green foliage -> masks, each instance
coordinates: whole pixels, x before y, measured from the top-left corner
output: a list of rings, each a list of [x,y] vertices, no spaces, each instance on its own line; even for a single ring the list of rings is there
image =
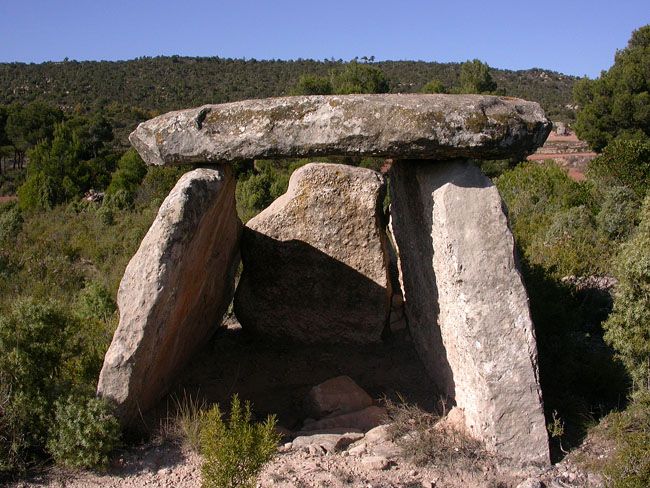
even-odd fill
[[[553,213],[546,229],[540,229],[527,252],[529,256],[534,256],[534,262],[541,264],[546,268],[561,276],[573,275],[582,276],[605,273],[608,267],[608,262],[603,259],[611,254],[610,243],[597,229],[594,217],[591,210],[586,205],[579,205]]]
[[[237,182],[236,199],[239,217],[245,222],[256,215],[270,205],[273,201],[286,192],[290,176],[299,167],[306,164],[306,160],[284,161],[258,160],[256,164],[256,168],[249,173],[241,176]]]
[[[0,246],[7,246],[12,243],[20,232],[24,221],[19,208],[13,203],[8,204],[0,204]]]
[[[54,422],[47,443],[47,449],[58,464],[74,468],[105,468],[109,460],[109,455],[118,444],[120,435],[120,428],[117,420],[113,415],[110,407],[105,400],[97,398],[81,398],[70,396],[64,401],[59,400],[55,404],[55,411]]]
[[[329,78],[310,74],[307,74],[300,77],[297,84],[292,91],[292,95],[327,95],[332,94],[333,91],[332,84]]]
[[[572,181],[561,168],[551,163],[540,164],[529,161],[503,173],[497,180],[496,184],[508,208],[511,226],[525,257],[531,264],[542,266],[556,276],[602,274],[608,269],[610,260],[615,249],[608,236],[599,230],[596,215],[597,206],[591,185]],[[616,195],[611,193],[606,211],[617,204],[610,200]]]
[[[607,238],[612,240],[621,241],[628,238],[630,234],[635,228],[637,224],[640,203],[637,196],[629,187],[616,186],[606,187],[601,193],[602,196],[600,210],[596,216],[596,223],[599,231]]]
[[[66,386],[62,380],[70,357],[74,352],[70,347],[73,318],[64,312],[57,303],[39,303],[30,299],[23,299],[15,302],[7,315],[0,317],[0,381],[7,390],[3,415],[5,432],[0,432],[0,453],[8,458],[0,460],[0,465],[5,470],[21,469],[34,457],[34,450],[44,446],[51,421],[51,409],[60,389]]]
[[[93,319],[107,321],[114,314],[117,309],[116,304],[111,295],[104,285],[96,281],[92,281],[87,283],[77,296],[75,310],[76,314],[82,319],[89,320]]]
[[[183,174],[194,168],[188,165],[180,165],[171,167],[163,166],[149,166],[142,182],[136,193],[134,202],[136,206],[143,207],[151,205],[158,207],[169,193]]]
[[[275,454],[280,437],[275,431],[276,419],[272,416],[268,417],[264,423],[252,423],[251,404],[247,402],[242,406],[237,394],[232,399],[229,419],[225,421],[218,405],[213,406],[203,417],[200,439],[204,463],[202,467],[203,482],[202,486],[206,488],[236,488],[255,487],[256,478],[261,469]]]
[[[471,61],[467,61],[461,65],[460,76],[460,85],[459,92],[470,94],[482,94],[495,92],[497,88],[497,84],[493,79],[490,73],[490,68],[487,64],[477,59]]]
[[[9,106],[6,122],[6,135],[11,143],[18,151],[23,152],[40,142],[51,138],[53,134],[55,126],[63,120],[63,114],[61,110],[50,105],[39,101],[34,101],[23,106],[17,103]]]
[[[57,204],[66,202],[78,197],[91,188],[103,188],[108,180],[108,176],[112,170],[112,159],[99,157],[89,160],[83,160],[86,155],[82,141],[71,123],[62,123],[55,127],[52,140],[44,140],[37,144],[29,154],[30,163],[26,182],[21,187],[18,192],[21,207],[25,209],[48,209]]]
[[[331,83],[334,93],[339,94],[370,93],[387,93],[390,89],[388,80],[380,67],[354,61],[346,65],[344,69],[338,71],[334,71],[331,75]]]
[[[611,141],[604,149],[603,153],[590,162],[588,168],[588,175],[604,187],[623,186],[632,190],[638,197],[643,198],[650,186],[650,139],[626,138],[619,137]]]
[[[616,259],[617,276],[619,281],[615,296],[613,312],[603,326],[606,331],[605,338],[615,349],[630,373],[637,390],[650,390],[650,197],[646,197],[641,212],[641,219],[638,229],[631,239],[623,245],[620,255]]]
[[[425,84],[422,88],[420,92],[427,94],[448,93],[447,89],[441,81],[436,79],[433,79]]]
[[[614,65],[607,71],[602,72],[601,76],[595,80],[584,79],[575,84],[574,91],[574,99],[580,107],[575,126],[576,132],[580,138],[587,141],[594,150],[600,151],[617,136],[636,134],[646,138],[650,136],[650,25],[646,25],[633,32],[627,47],[616,54]]]
[[[646,393],[641,395],[623,412],[611,414],[608,418],[608,434],[616,441],[616,451],[614,457],[607,464],[604,471],[612,488],[645,488],[650,486],[650,394]]]
[[[114,194],[123,191],[133,199],[140,184],[147,173],[147,167],[138,154],[134,149],[130,149],[120,158],[117,164],[117,170],[112,174],[110,184],[105,192],[108,194]]]

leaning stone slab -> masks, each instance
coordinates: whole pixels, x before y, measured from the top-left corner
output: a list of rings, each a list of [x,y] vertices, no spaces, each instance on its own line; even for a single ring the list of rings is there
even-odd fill
[[[236,161],[265,158],[314,157],[329,155],[353,156],[364,155],[384,156],[400,159],[430,159],[441,160],[457,158],[499,159],[530,153],[543,144],[552,126],[537,103],[506,97],[475,95],[378,94],[374,95],[306,96],[262,99],[199,107],[165,114],[140,124],[129,138],[147,164],[156,165]]]
[[[235,296],[235,313],[243,328],[272,336],[291,339],[304,343],[325,342],[354,342],[363,343],[379,341],[388,317],[391,289],[387,266],[386,236],[384,230],[382,207],[386,184],[380,174],[372,170],[342,165],[312,163],[298,169],[292,174],[287,192],[246,224],[241,243],[243,271]]]
[[[234,273],[239,261],[238,249],[241,227],[235,208],[235,181],[229,165],[216,169],[198,169],[183,175],[162,204],[155,220],[127,268],[119,288],[117,300],[120,311],[120,322],[105,358],[98,385],[98,394],[113,401],[117,407],[118,417],[126,427],[138,419],[139,413],[148,410],[166,393],[178,371],[217,329],[232,297],[234,285]]]
[[[434,164],[412,161],[400,161],[393,166],[391,182],[392,208],[392,225],[400,259],[400,272],[409,327],[421,359],[440,388],[462,409],[466,424],[473,435],[485,442],[488,449],[521,462],[549,463],[549,452],[538,375],[536,342],[525,289],[517,267],[513,239],[497,188],[474,166],[465,160]]]

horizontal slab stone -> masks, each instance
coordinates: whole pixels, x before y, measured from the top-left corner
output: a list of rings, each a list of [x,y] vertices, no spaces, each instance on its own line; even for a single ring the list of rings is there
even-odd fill
[[[165,114],[140,124],[130,136],[130,141],[148,165],[167,165],[191,163],[214,163],[267,158],[313,157],[330,155],[349,156],[367,155],[409,159],[450,159],[462,157],[481,159],[496,159],[513,157],[530,153],[543,144],[552,126],[537,103],[512,98],[481,95],[407,94],[381,94],[375,95],[309,96],[272,98],[204,106]]]

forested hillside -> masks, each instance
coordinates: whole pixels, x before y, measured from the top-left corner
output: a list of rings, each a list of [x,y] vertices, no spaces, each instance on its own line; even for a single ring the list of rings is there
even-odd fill
[[[288,95],[302,75],[309,74],[324,76],[332,71],[344,69],[345,63],[341,60],[318,61],[312,60],[283,61],[279,60],[264,61],[220,58],[146,57],[128,61],[51,62],[40,64],[0,64],[0,104],[40,100],[54,104],[66,111],[77,109],[90,110],[112,104],[113,112],[119,106],[161,112],[209,103],[220,103],[251,98]],[[498,86],[506,95],[539,101],[553,120],[571,120],[575,113],[566,106],[572,103],[571,90],[577,78],[546,70],[536,69],[521,71],[492,69],[491,73]],[[391,92],[419,92],[427,82],[436,79],[448,87],[459,85],[461,63],[441,63],[417,61],[387,61],[370,63],[381,69],[388,79]]]

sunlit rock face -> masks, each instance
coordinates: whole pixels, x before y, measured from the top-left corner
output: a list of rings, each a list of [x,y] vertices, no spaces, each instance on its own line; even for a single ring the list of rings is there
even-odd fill
[[[217,329],[232,297],[234,286],[234,272],[239,262],[239,240],[242,228],[235,209],[235,181],[229,165],[216,169],[198,169],[184,174],[162,204],[155,220],[127,267],[119,288],[117,300],[120,312],[120,322],[105,358],[98,385],[98,394],[112,401],[117,407],[118,417],[125,426],[137,421],[141,412],[146,412],[167,392],[179,370]]]

